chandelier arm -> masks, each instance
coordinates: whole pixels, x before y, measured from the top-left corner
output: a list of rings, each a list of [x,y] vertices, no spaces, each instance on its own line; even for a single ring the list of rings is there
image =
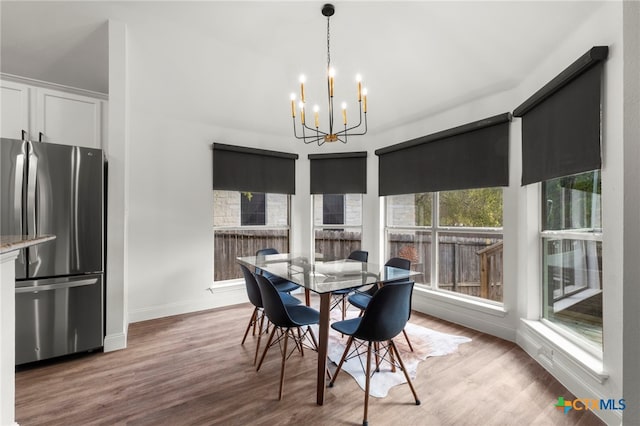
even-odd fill
[[[324,137],[325,133],[320,134],[321,132],[314,129],[309,129],[316,132],[316,135],[310,136],[305,135],[304,127],[302,127],[303,136],[298,136],[297,131],[297,127],[295,124],[295,117],[293,120],[294,135],[296,139],[302,140],[305,144],[316,143],[320,145],[324,142]],[[321,144],[320,141],[323,141]]]
[[[327,133],[316,128],[312,128],[304,124],[303,127],[310,131],[319,133],[323,135],[327,135],[330,133]]]
[[[347,128],[345,124],[345,129],[341,131],[336,133],[337,135],[341,135],[345,134],[350,131],[356,129],[360,127],[362,123],[362,106],[361,102],[359,102],[360,106],[359,111],[359,120],[358,124],[348,128]],[[356,134],[349,134],[352,135],[358,135]],[[366,112],[365,114],[365,120],[366,118]],[[366,134],[366,129],[365,132]]]

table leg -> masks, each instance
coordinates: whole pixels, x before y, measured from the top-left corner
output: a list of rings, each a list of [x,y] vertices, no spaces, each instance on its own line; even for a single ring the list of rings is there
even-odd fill
[[[311,306],[310,297],[310,293],[309,289],[305,288],[304,292],[305,294],[305,302],[306,306]]]
[[[318,348],[317,386],[317,405],[323,405],[326,385],[325,381],[326,379],[327,358],[328,346],[329,326],[331,293],[322,293],[320,296],[320,316],[319,325]]]

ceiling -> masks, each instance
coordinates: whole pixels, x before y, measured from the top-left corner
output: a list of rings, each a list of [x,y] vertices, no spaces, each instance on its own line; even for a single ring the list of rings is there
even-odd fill
[[[322,1],[251,2],[207,1],[185,2],[152,1],[134,2],[1,2],[1,23],[0,71],[104,93],[108,93],[108,63],[107,20],[112,19],[126,23],[131,65],[167,96],[189,99],[189,109],[182,106],[166,113],[204,123],[290,137],[289,95],[298,89],[298,74],[307,74],[307,101],[326,105],[326,83],[323,76],[326,65],[326,18],[321,15]],[[602,6],[594,1],[547,2],[421,1],[335,1],[336,13],[331,19],[331,58],[336,71],[336,101],[346,100],[355,109],[355,74],[360,72],[369,91],[369,117],[372,130],[404,125],[489,94],[512,89],[562,40]]]

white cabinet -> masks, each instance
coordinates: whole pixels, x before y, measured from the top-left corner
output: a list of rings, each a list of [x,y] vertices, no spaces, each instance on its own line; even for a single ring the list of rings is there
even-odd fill
[[[26,129],[28,139],[32,140],[96,148],[102,148],[103,115],[106,110],[105,100],[96,97],[83,95],[74,92],[36,86],[1,80],[1,117],[0,128],[1,136],[16,139],[21,137],[21,131]]]
[[[29,132],[30,128],[29,118],[30,116],[30,87],[13,82],[1,81],[0,88],[0,137],[7,138],[18,139],[22,138],[22,132]]]

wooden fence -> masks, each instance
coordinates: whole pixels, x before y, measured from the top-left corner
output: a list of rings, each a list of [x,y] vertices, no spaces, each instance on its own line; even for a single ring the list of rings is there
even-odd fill
[[[279,230],[216,230],[214,233],[214,280],[219,281],[242,277],[242,273],[236,262],[236,257],[249,256],[255,255],[258,250],[265,248],[271,247],[285,253],[289,251],[289,231],[285,229]]]
[[[494,236],[490,237],[480,234],[439,233],[439,251],[438,256],[439,280],[438,287],[442,289],[502,302],[502,239]],[[416,231],[411,233],[390,233],[388,240],[390,257],[403,257],[412,261],[413,269],[424,274],[416,277],[416,282],[425,283],[430,282],[432,238],[430,231]],[[487,249],[494,246],[492,250]]]
[[[502,267],[503,259],[502,238],[477,234],[439,233],[439,288],[469,295],[481,297],[502,302]],[[236,257],[255,255],[257,250],[271,246],[281,252],[289,251],[289,231],[285,229],[281,230],[252,230],[217,230],[214,234],[214,279],[218,281],[242,277],[241,272],[235,261]],[[403,257],[412,261],[412,269],[423,273],[414,279],[419,283],[428,283],[430,278],[431,262],[431,232],[416,231],[411,233],[391,233],[388,240],[390,257]],[[361,249],[361,232],[321,230],[315,232],[315,248],[317,253],[322,253],[325,259],[346,258],[351,251]]]

